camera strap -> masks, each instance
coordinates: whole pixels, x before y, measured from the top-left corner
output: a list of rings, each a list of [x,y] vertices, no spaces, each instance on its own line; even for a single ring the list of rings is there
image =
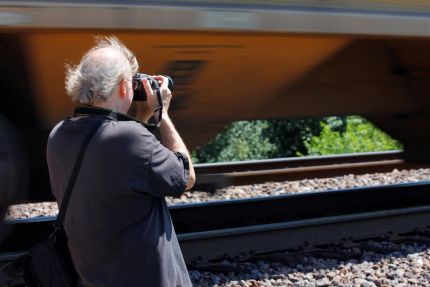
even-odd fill
[[[84,107],[80,107],[76,108],[73,116],[80,116],[97,115],[106,117],[112,120],[119,121],[134,121],[139,123],[146,127],[149,131],[153,130],[159,126],[159,123],[155,124],[147,124],[140,121],[134,118],[124,114],[118,113],[108,109],[98,108],[90,106],[82,106]],[[161,120],[161,115],[160,118]]]
[[[158,107],[154,109],[154,116],[157,111],[159,113],[159,117],[157,121],[156,119],[156,126],[157,128],[160,126],[162,118],[163,103],[161,94],[160,87],[157,81],[153,82],[155,83],[154,86],[157,97],[158,102],[159,106]]]

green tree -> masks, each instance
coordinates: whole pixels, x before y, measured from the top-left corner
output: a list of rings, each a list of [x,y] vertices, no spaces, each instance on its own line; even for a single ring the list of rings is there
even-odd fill
[[[219,134],[207,144],[195,150],[192,154],[194,159],[198,162],[204,162],[209,163],[213,162],[234,161],[257,159],[263,159],[267,158],[272,154],[276,154],[276,146],[268,141],[270,140],[263,136],[263,131],[268,128],[269,125],[267,121],[256,120],[258,121],[239,121],[228,125],[225,131]]]
[[[358,116],[351,116],[346,118],[346,124],[344,132],[335,129],[325,122],[321,122],[322,132],[318,135],[314,135],[307,141],[305,143],[308,155],[321,155],[364,152],[393,150],[402,148],[401,144],[397,141],[393,139],[369,122],[363,118]]]
[[[324,119],[318,118],[308,118],[306,119],[294,119],[272,120],[267,120],[268,126],[263,132],[263,137],[268,139],[268,141],[276,146],[269,155],[270,158],[288,157],[292,157],[307,153],[307,148],[305,144],[312,136],[320,133],[322,129],[320,122]]]
[[[320,155],[388,150],[401,149],[401,144],[391,138],[362,117],[354,116],[346,117],[332,117],[301,119],[268,120],[240,121],[228,125],[225,130],[208,143],[192,151],[193,162],[213,162],[251,160],[310,155]]]
[[[193,162],[209,162],[235,161],[273,158],[297,156],[302,153],[306,154],[306,150],[305,141],[321,131],[320,118],[313,119],[301,119],[267,120],[239,121],[228,125],[225,130],[208,143],[196,149],[192,152]]]

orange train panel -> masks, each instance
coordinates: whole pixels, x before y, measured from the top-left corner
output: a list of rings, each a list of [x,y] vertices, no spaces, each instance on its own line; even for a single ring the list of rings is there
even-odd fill
[[[348,38],[338,37],[308,36],[269,34],[181,32],[131,32],[111,31],[120,39],[137,55],[140,65],[140,71],[151,74],[168,73],[173,77],[177,84],[174,94],[175,99],[174,114],[180,120],[205,118],[214,119],[221,118],[225,115],[233,115],[238,118],[250,118],[247,112],[258,108],[265,109],[268,99],[316,67],[351,42]],[[72,106],[64,91],[65,63],[78,63],[82,54],[94,44],[92,32],[68,32],[34,32],[25,34],[24,40],[36,98],[37,109],[44,125],[48,128],[72,111]]]

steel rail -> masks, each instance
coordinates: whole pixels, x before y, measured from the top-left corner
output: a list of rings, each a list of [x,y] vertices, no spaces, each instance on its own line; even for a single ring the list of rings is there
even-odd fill
[[[264,224],[233,228],[220,229],[198,232],[177,234],[186,263],[191,263],[204,258],[205,260],[218,259],[227,256],[233,257],[248,254],[254,255],[273,252],[295,248],[325,244],[345,239],[359,240],[378,236],[389,233],[402,233],[430,226],[428,219],[430,215],[430,205],[381,211],[368,212],[291,221],[269,224]],[[13,260],[27,253],[26,251],[0,253],[0,263]]]
[[[221,173],[234,172],[255,171],[277,169],[301,167],[307,167],[338,164],[371,162],[380,161],[403,160],[404,154],[402,150],[394,150],[392,151],[373,152],[342,154],[335,155],[317,156],[293,157],[269,159],[263,160],[252,160],[228,162],[212,163],[195,164],[196,173],[201,174],[206,174]]]
[[[211,191],[215,189],[233,185],[240,185],[260,183],[271,181],[276,181],[299,180],[309,178],[323,178],[346,175],[347,174],[360,174],[380,172],[390,172],[395,169],[413,169],[430,167],[429,164],[409,162],[404,161],[402,151],[390,151],[386,152],[379,152],[323,156],[301,157],[238,162],[207,164],[197,164],[195,167],[197,178],[196,184],[193,190],[200,190]]]
[[[183,234],[177,235],[186,262],[190,263],[197,262],[203,258],[207,260],[223,258],[225,256],[233,257],[237,256],[256,255],[273,252],[277,252],[294,248],[326,244],[345,239],[352,240],[366,239],[390,233],[398,234],[411,231],[417,228],[422,228],[430,226],[428,219],[430,218],[430,205],[416,207],[395,209],[391,210],[333,216],[268,224],[250,226]]]
[[[211,236],[218,239],[211,239],[212,244],[219,244],[219,238],[224,238],[222,246],[229,246],[232,254],[235,245],[242,252],[240,241],[236,242],[227,240],[226,234],[246,233],[251,230],[250,239],[255,234],[260,234],[269,227],[280,226],[294,226],[300,230],[309,229],[310,222],[316,227],[325,220],[345,222],[342,218],[355,218],[359,216],[368,220],[372,218],[382,218],[383,213],[395,220],[389,225],[386,218],[384,227],[380,226],[381,232],[386,227],[398,224],[408,228],[420,227],[428,224],[427,208],[430,204],[430,182],[413,183],[329,191],[294,194],[270,197],[178,205],[169,207],[173,222],[180,241],[183,245],[185,257],[188,261],[196,259],[195,254],[205,255],[204,251],[192,252],[193,246],[205,246],[207,239]],[[52,229],[53,217],[13,220],[5,223],[13,228],[9,236],[0,248],[1,254],[25,251],[35,243],[46,237]],[[265,238],[275,245],[276,237],[277,231],[272,230],[270,236],[265,235],[254,243],[250,242],[247,248],[253,246],[252,252],[266,250],[266,247],[258,247]],[[285,246],[291,246],[298,243],[309,241],[313,235],[305,232],[301,238],[290,241],[286,238],[282,239]],[[354,230],[344,224],[334,229],[340,235],[354,234]],[[400,221],[402,213],[410,217],[405,225]],[[218,256],[222,256],[221,251],[212,246],[208,249],[217,250]],[[317,231],[322,233],[324,228],[320,226]],[[427,219],[421,222],[426,215]],[[210,252],[210,257],[215,255]],[[331,239],[335,238],[330,234]],[[364,225],[361,230],[365,229]]]

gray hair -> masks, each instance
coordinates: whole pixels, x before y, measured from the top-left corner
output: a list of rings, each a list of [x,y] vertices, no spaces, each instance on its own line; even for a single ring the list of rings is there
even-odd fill
[[[106,101],[112,94],[118,83],[125,78],[129,78],[137,72],[138,68],[138,64],[136,58],[132,52],[114,36],[109,37],[97,37],[95,46],[84,55],[79,64],[74,66],[66,65],[66,76],[65,85],[67,94],[75,101],[82,104],[90,104],[96,101]]]

